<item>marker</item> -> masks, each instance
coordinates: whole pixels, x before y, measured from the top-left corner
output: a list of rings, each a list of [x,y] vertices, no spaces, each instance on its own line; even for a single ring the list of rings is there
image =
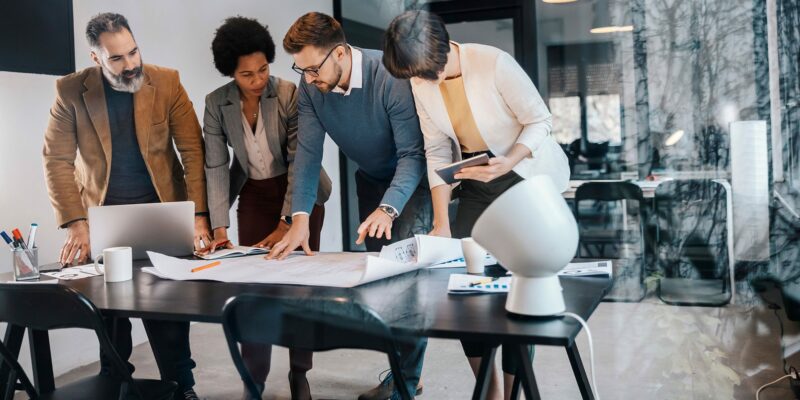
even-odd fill
[[[215,261],[215,262],[191,269],[191,271],[192,273],[201,271],[207,269],[217,266],[221,264],[221,261]]]
[[[12,250],[16,249],[15,245],[12,240],[5,231],[0,231],[0,236],[2,236],[3,240],[7,243]]]
[[[36,232],[38,228],[38,224],[34,223],[32,223],[30,229],[27,242],[30,247],[31,248],[35,248],[35,240]]]
[[[12,232],[13,237],[20,247],[24,249],[25,250],[29,249],[22,238],[21,232],[17,229],[15,228]]]

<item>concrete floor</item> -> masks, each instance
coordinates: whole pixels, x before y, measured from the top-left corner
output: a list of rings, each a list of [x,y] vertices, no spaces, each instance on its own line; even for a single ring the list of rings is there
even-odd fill
[[[753,399],[758,387],[783,375],[780,362],[779,328],[774,313],[762,306],[729,306],[722,308],[682,307],[668,306],[649,299],[639,303],[602,303],[589,321],[594,339],[599,395],[604,399]],[[363,351],[341,350],[315,354],[315,367],[309,374],[313,397],[320,399],[352,399],[378,382],[377,374],[388,366],[382,354]],[[230,360],[221,327],[213,324],[194,324],[190,333],[196,367],[197,393],[205,399],[239,399],[242,392],[240,380]],[[468,399],[475,382],[457,341],[431,339],[426,356],[423,377],[425,388],[422,399]],[[560,348],[540,346],[536,351],[534,366],[542,399],[580,399],[565,352]],[[288,351],[278,348],[273,355],[273,367],[267,383],[266,399],[290,399],[287,379]],[[131,361],[138,367],[135,376],[154,378],[159,376],[148,344],[135,347]],[[790,364],[800,366],[800,358],[796,354],[800,348],[800,323],[787,323],[784,337]],[[77,369],[57,378],[57,385],[97,372],[99,366],[95,363]],[[787,382],[762,392],[761,399],[792,399]],[[578,337],[578,345],[588,372],[589,350],[585,333]]]

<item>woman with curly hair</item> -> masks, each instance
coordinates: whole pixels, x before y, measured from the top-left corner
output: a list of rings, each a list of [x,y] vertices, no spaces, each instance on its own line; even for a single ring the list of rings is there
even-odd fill
[[[275,60],[275,46],[268,29],[256,20],[242,17],[230,17],[218,28],[212,43],[214,62],[219,72],[233,80],[210,93],[205,100],[204,126],[205,140],[205,166],[210,217],[214,240],[210,249],[214,249],[224,243],[231,247],[227,234],[229,224],[229,209],[238,197],[237,219],[240,245],[270,247],[281,239],[291,226],[291,184],[293,177],[292,164],[297,143],[297,93],[295,84],[270,75],[269,64]],[[289,376],[292,399],[310,399],[310,390],[305,373],[312,368],[312,352],[290,349],[290,371]],[[243,343],[241,350],[244,361],[251,374],[262,390],[270,368],[271,346]],[[324,214],[323,204],[330,195],[331,181],[322,169],[316,203],[310,218],[310,247],[317,252]],[[229,147],[233,149],[233,162],[230,159]],[[250,398],[245,389],[245,398]]]

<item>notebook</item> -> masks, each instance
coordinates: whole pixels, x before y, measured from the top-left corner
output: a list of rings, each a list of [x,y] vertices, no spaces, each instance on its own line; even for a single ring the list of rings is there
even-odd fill
[[[236,246],[230,249],[224,249],[218,250],[213,253],[205,255],[194,254],[197,256],[207,260],[213,260],[246,256],[262,254],[266,254],[270,251],[266,248],[243,246]]]

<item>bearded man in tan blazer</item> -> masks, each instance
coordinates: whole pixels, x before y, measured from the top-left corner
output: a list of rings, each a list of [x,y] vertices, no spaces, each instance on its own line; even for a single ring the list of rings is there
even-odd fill
[[[124,16],[105,12],[94,17],[87,25],[86,34],[91,50],[91,58],[97,65],[58,79],[56,100],[51,110],[43,151],[46,182],[59,227],[68,229],[60,260],[63,264],[86,260],[89,255],[89,223],[86,209],[91,206],[163,202],[192,200],[195,205],[195,247],[210,243],[204,168],[204,143],[196,114],[175,70],[143,64],[138,46]],[[175,398],[186,399],[196,398],[191,370],[194,366],[189,349],[189,322],[145,321],[145,326],[163,378],[180,384]],[[126,319],[108,319],[107,324],[116,348],[125,361],[131,354],[130,322]],[[114,375],[113,367],[101,352],[101,374]]]

